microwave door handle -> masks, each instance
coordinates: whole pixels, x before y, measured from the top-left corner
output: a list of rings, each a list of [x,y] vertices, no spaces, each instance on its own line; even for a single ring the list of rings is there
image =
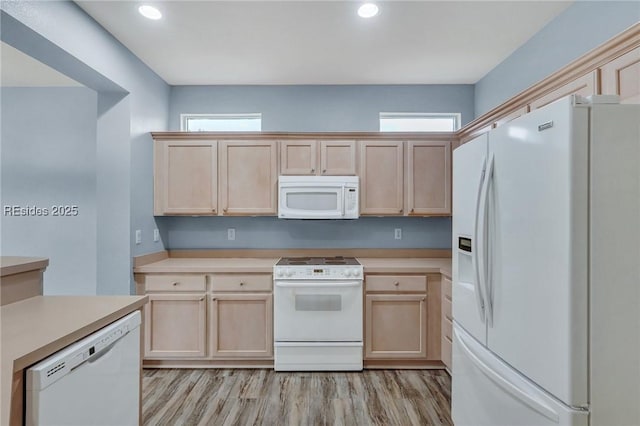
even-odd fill
[[[345,188],[344,183],[341,188],[341,193],[339,198],[341,202],[341,212],[342,217],[345,217]]]

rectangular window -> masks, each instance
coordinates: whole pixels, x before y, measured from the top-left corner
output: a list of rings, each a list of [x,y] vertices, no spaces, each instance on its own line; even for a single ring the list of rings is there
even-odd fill
[[[236,131],[240,132],[251,131],[261,131],[261,113],[247,113],[245,114],[181,114],[181,130],[194,132],[205,131],[209,131],[213,132],[220,131]]]
[[[381,132],[450,132],[457,131],[460,127],[461,113],[380,113],[379,119]]]

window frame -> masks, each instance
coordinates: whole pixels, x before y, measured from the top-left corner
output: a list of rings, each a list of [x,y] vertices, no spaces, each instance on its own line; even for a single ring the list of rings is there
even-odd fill
[[[461,127],[461,113],[434,113],[412,112],[379,112],[378,127],[380,132],[398,133],[405,132],[441,133],[442,132],[457,132]],[[454,121],[454,130],[382,130],[382,119],[400,119],[425,118],[431,118],[435,119],[442,118],[452,118]]]
[[[181,131],[190,132],[206,132],[206,130],[202,131],[196,130],[188,130],[188,123],[189,119],[206,119],[208,118],[214,120],[218,119],[222,120],[245,119],[260,119],[260,130],[249,130],[252,131],[262,131],[262,113],[180,113],[180,127]],[[243,132],[248,130],[221,130],[219,131],[238,132]]]

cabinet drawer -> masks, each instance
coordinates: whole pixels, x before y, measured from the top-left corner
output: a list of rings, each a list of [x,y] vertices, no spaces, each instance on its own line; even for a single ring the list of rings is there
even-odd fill
[[[206,284],[205,275],[146,275],[145,280],[145,288],[147,292],[152,291],[198,291],[202,292],[206,291]]]
[[[423,275],[418,276],[366,276],[366,292],[413,292],[426,293],[427,289],[427,278]]]
[[[443,335],[442,340],[441,350],[442,358],[442,362],[446,365],[449,370],[451,370],[452,362],[452,341]]]
[[[228,275],[212,275],[211,277],[212,291],[272,291],[272,274],[244,274],[240,275],[230,274]]]
[[[448,299],[450,302],[452,299],[452,281],[449,279],[443,276],[442,281],[442,290],[443,298]]]
[[[452,322],[452,302],[449,300],[445,298],[444,300],[443,298],[442,309],[442,317],[447,319]]]

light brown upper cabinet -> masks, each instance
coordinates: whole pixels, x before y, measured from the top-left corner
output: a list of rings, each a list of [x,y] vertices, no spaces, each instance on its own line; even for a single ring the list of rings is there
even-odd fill
[[[407,199],[407,215],[451,215],[451,147],[449,141],[408,141]]]
[[[531,111],[535,110],[563,97],[574,94],[585,96],[593,95],[599,93],[599,89],[598,78],[599,74],[598,70],[595,70],[566,84],[550,92],[531,102],[529,106]]]
[[[404,186],[404,181],[403,141],[361,141],[360,150],[360,187],[361,191],[360,208],[360,215],[402,215],[404,200],[403,194]]]
[[[217,181],[217,142],[210,140],[159,140],[154,143],[154,215],[216,215],[218,190]]]
[[[224,140],[219,142],[220,205],[223,215],[275,215],[277,210],[277,142],[272,140],[258,140],[252,141]]]
[[[636,104],[640,103],[640,46],[608,63],[601,68],[602,90],[602,94],[615,94],[620,96],[620,103],[627,103]]]
[[[285,175],[356,175],[356,142],[352,140],[292,140],[280,142],[280,174]]]

